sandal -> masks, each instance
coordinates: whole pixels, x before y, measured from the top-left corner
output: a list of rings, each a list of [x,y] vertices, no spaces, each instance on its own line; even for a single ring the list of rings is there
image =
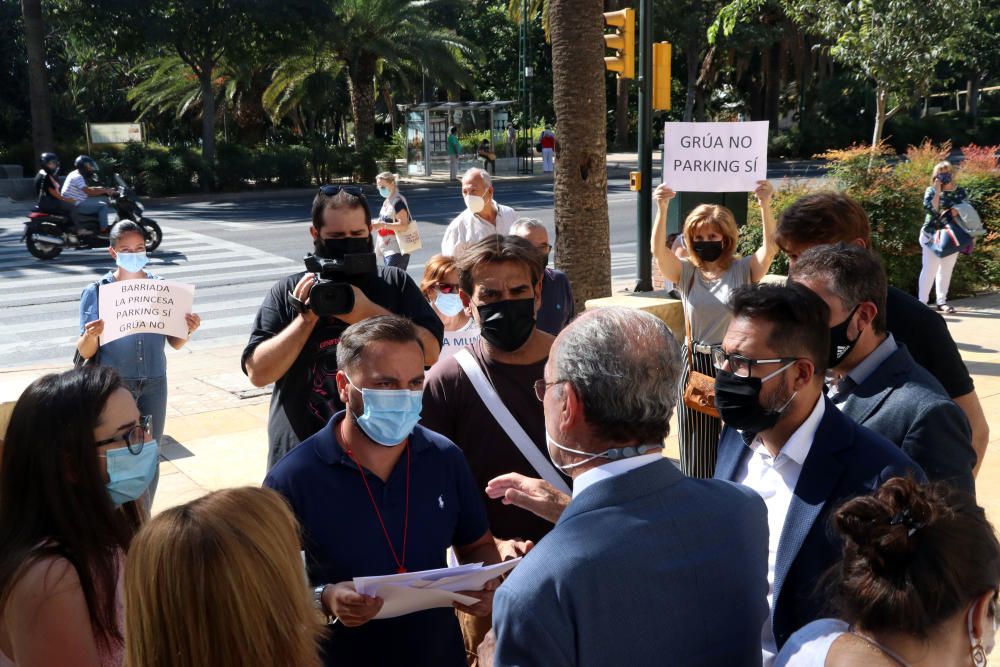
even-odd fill
[[[951,314],[955,313],[956,311],[954,307],[947,304],[937,305],[937,310],[944,313]]]

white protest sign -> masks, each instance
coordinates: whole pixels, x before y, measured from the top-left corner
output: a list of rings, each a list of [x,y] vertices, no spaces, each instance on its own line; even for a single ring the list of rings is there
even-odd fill
[[[677,192],[749,192],[755,189],[757,181],[766,179],[768,126],[768,121],[749,122],[695,123],[664,123],[663,183]]]
[[[192,312],[194,285],[161,280],[140,279],[113,282],[99,285],[99,316],[104,322],[104,329],[100,339],[101,346],[126,336],[138,333],[155,333],[185,339],[189,338],[185,315]]]

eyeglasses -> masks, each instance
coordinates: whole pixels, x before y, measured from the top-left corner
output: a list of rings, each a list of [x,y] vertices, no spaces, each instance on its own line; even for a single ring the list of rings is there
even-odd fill
[[[123,434],[110,438],[96,442],[95,445],[99,447],[115,443],[120,440],[124,442],[130,453],[137,456],[142,450],[147,439],[151,432],[151,424],[152,420],[151,415],[146,415],[141,417],[138,423]]]
[[[547,253],[551,251],[552,247],[552,245],[548,243],[544,243],[546,244],[541,244],[536,246],[536,248],[540,251],[544,253]]]
[[[448,294],[457,293],[459,290],[459,285],[457,284],[443,283],[439,282],[434,285],[436,290],[443,294]]]
[[[362,188],[358,186],[349,185],[345,186],[333,185],[326,185],[320,186],[318,191],[325,196],[330,197],[335,196],[341,192],[345,192],[350,195],[357,197],[364,198],[364,194]]]
[[[721,346],[712,346],[712,356],[714,368],[722,370],[728,362],[729,371],[738,377],[746,378],[750,376],[754,365],[771,364],[795,361],[798,357],[783,357],[768,359],[751,359],[742,355],[736,354],[729,354],[724,351]]]
[[[536,398],[540,401],[544,401],[544,397],[548,387],[565,382],[567,380],[559,380],[551,382],[547,382],[543,379],[538,379],[533,385]]]

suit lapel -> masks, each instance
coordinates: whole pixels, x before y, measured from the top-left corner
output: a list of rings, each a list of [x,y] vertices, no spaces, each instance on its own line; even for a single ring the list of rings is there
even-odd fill
[[[844,471],[844,465],[835,454],[839,451],[853,446],[853,433],[845,426],[848,421],[826,397],[825,411],[804,464],[792,497],[779,541],[775,567],[773,603],[776,608],[785,579],[803,544],[829,500]]]
[[[899,385],[899,376],[905,376],[910,365],[909,354],[901,345],[897,350],[880,364],[868,378],[854,389],[841,406],[842,411],[853,419],[857,424],[864,424],[882,405]]]
[[[736,430],[727,426],[722,433],[718,449],[718,456],[714,478],[730,481],[736,481],[735,475],[743,455],[749,451],[743,441],[741,434]]]

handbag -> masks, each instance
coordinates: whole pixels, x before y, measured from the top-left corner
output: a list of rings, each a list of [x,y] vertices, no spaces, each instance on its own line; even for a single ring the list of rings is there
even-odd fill
[[[720,419],[720,415],[715,405],[715,379],[710,376],[695,370],[693,362],[693,338],[691,334],[690,319],[685,312],[685,321],[688,349],[689,372],[683,395],[683,401],[686,406],[694,411]],[[692,273],[692,280],[689,286],[688,295],[690,293],[694,277]]]
[[[953,211],[957,214],[955,218],[960,226],[974,238],[984,236],[986,232],[978,212],[967,202],[964,201],[953,206]]]
[[[83,358],[78,350],[74,350],[73,363],[74,370],[79,370],[85,367],[95,366],[100,364],[100,348],[99,348],[91,358]]]
[[[406,227],[401,231],[395,232],[398,245],[402,254],[410,254],[422,248],[422,242],[418,228],[417,223],[411,219]]]
[[[972,243],[972,237],[960,224],[950,221],[933,233],[927,246],[935,255],[942,258],[947,257],[958,252],[964,247]]]

